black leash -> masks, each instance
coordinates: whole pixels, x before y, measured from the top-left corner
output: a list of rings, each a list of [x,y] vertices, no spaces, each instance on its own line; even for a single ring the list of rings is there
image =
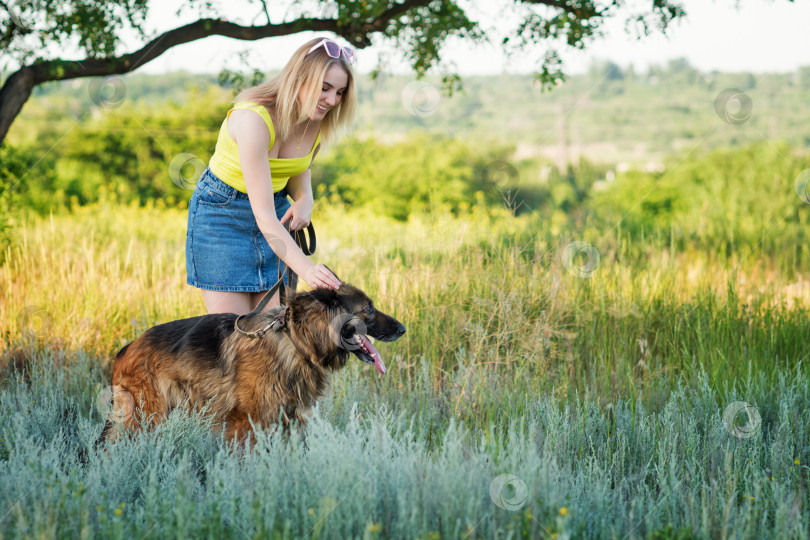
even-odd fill
[[[239,315],[234,322],[234,328],[241,336],[252,338],[260,338],[269,330],[278,330],[286,326],[287,308],[286,288],[284,286],[284,276],[289,270],[288,287],[295,291],[297,290],[298,275],[284,264],[284,271],[280,272],[281,259],[279,257],[279,270],[280,274],[277,281],[262,298],[256,307],[248,314]],[[275,318],[266,326],[255,331],[243,331],[239,326],[240,319],[258,314],[263,310],[274,294],[278,289],[280,304],[283,308]],[[290,232],[298,246],[306,256],[312,255],[316,248],[316,238],[314,228],[311,222],[306,228],[309,238],[303,229]]]

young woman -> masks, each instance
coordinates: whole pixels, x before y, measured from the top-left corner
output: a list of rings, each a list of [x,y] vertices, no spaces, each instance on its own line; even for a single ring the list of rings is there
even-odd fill
[[[186,246],[187,283],[201,289],[209,313],[249,313],[265,293],[276,281],[281,260],[312,288],[338,288],[341,282],[324,265],[311,263],[284,227],[288,222],[290,230],[304,229],[310,222],[313,206],[310,166],[322,142],[327,142],[348,129],[354,118],[357,96],[352,68],[354,52],[332,40],[319,38],[308,42],[298,49],[278,76],[266,83],[243,91],[236,98],[221,127],[215,151],[190,200]],[[266,309],[280,305],[277,292]]]

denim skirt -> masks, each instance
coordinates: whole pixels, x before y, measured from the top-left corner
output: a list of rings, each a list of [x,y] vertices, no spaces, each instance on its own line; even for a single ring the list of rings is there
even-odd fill
[[[186,249],[187,284],[198,288],[216,291],[257,292],[269,290],[276,282],[284,264],[270,247],[258,226],[247,195],[227,185],[207,168],[200,177],[189,203]],[[277,217],[281,219],[290,206],[285,189],[275,194],[274,202]]]

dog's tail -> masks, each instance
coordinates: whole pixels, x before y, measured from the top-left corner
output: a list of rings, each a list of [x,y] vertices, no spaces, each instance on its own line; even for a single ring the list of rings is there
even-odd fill
[[[115,430],[115,424],[110,417],[111,415],[120,416],[123,411],[126,414],[131,414],[132,410],[131,395],[127,390],[119,386],[112,386],[110,396],[107,404],[110,408],[105,419],[105,424],[100,435],[93,445],[94,450],[98,450],[99,448]],[[78,453],[79,462],[86,465],[88,458],[88,448],[81,448]],[[116,355],[115,360],[117,361],[125,355],[130,344],[126,344]]]
[[[98,451],[99,447],[105,442],[108,436],[114,428],[114,424],[108,419],[100,435],[93,445],[94,450]],[[83,447],[78,450],[77,456],[78,462],[82,465],[87,465],[89,460],[88,453],[88,448]]]

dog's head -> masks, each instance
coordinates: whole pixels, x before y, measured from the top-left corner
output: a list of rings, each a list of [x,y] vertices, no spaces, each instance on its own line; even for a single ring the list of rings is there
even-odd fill
[[[406,327],[394,318],[377,309],[367,295],[362,290],[344,282],[338,290],[318,289],[304,293],[295,294],[290,302],[292,313],[292,320],[299,332],[314,340],[325,366],[332,369],[344,366],[350,352],[366,363],[373,364],[382,374],[387,371],[379,352],[371,342],[369,337],[386,342],[395,341],[406,332]]]

